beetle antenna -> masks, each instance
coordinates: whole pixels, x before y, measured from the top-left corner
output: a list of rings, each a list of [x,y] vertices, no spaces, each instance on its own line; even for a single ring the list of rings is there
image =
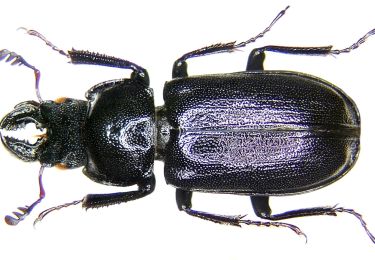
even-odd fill
[[[351,52],[351,51],[356,49],[367,40],[370,36],[375,35],[375,28],[368,32],[356,42],[354,43],[350,46],[346,48],[339,50],[331,50],[330,53],[336,55],[343,53],[347,53]]]
[[[76,205],[83,202],[83,199],[80,200],[76,200],[72,202],[68,203],[67,203],[53,207],[47,209],[41,212],[37,218],[35,220],[33,226],[34,224],[34,228],[35,227],[37,223],[41,222],[45,217],[47,215],[52,212],[56,210],[60,210],[60,209],[68,207],[74,205]]]
[[[38,177],[39,183],[39,198],[29,206],[21,207],[16,208],[21,212],[16,211],[12,213],[16,216],[14,217],[9,215],[5,216],[5,222],[9,225],[16,225],[23,220],[30,214],[34,207],[42,201],[45,196],[45,191],[43,187],[42,181],[42,177],[44,170],[45,166],[41,166],[39,172],[39,179]]]
[[[12,52],[6,49],[2,49],[4,50],[0,50],[0,61],[4,59],[5,59],[5,62],[11,62],[11,65],[23,65],[33,70],[34,71],[35,81],[35,87],[36,95],[40,103],[44,101],[41,97],[39,87],[39,83],[41,75],[39,70],[35,67],[30,64],[20,55],[14,52]]]

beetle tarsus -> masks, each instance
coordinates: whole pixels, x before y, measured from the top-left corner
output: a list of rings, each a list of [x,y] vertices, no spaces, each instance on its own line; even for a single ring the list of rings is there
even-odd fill
[[[35,219],[33,224],[34,226],[35,227],[37,223],[41,222],[46,216],[47,215],[52,212],[64,208],[74,205],[76,205],[83,202],[83,199],[79,200],[76,200],[72,202],[63,204],[53,207],[47,209],[41,212],[36,219]]]
[[[247,44],[255,42],[258,39],[263,37],[273,26],[286,12],[288,8],[289,9],[290,6],[288,6],[278,14],[270,24],[267,28],[266,28],[260,33],[256,36],[249,39],[243,42],[238,43],[233,46],[235,49],[245,47]]]
[[[347,213],[352,215],[356,217],[360,222],[362,226],[365,230],[368,236],[374,244],[375,242],[375,237],[370,231],[367,226],[367,224],[364,220],[361,214],[352,209],[349,209],[341,207],[335,207],[337,206],[333,207],[333,211],[339,213]]]
[[[183,211],[189,215],[220,224],[229,225],[238,227],[242,227],[242,225],[251,225],[269,227],[284,227],[288,228],[297,234],[297,235],[304,236],[307,244],[307,237],[305,233],[301,229],[294,225],[282,222],[274,222],[256,221],[248,219],[244,219],[247,215],[221,215],[209,213],[201,211],[193,210],[188,208],[184,208]]]
[[[339,50],[332,50],[331,49],[330,54],[337,55],[343,53],[347,53],[351,52],[351,51],[356,49],[367,40],[370,36],[375,35],[375,28],[368,32],[356,42],[354,43],[350,46],[346,48]]]
[[[294,225],[288,223],[280,222],[266,222],[262,221],[244,220],[240,220],[240,224],[252,225],[270,227],[284,227],[288,228],[297,234],[297,235],[304,236],[305,240],[306,244],[307,242],[307,235],[298,227]]]
[[[29,35],[34,36],[42,40],[48,46],[52,48],[52,49],[60,54],[69,58],[69,56],[67,53],[60,49],[55,45],[51,42],[44,36],[40,33],[34,30],[25,28],[26,27],[20,27],[16,30],[21,30],[25,31],[25,33]]]

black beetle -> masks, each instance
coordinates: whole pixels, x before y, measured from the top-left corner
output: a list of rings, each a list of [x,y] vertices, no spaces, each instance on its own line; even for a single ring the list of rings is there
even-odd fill
[[[60,50],[39,33],[33,30],[26,30],[28,34],[36,36],[75,64],[88,64],[129,69],[133,71],[130,78],[103,82],[91,88],[86,94],[87,101],[63,98],[52,101],[43,101],[38,90],[40,71],[13,52],[5,50],[0,51],[0,59],[31,68],[35,73],[38,102],[28,101],[18,104],[0,123],[2,143],[13,153],[24,161],[40,161],[40,198],[29,206],[17,208],[22,212],[14,212],[16,217],[6,216],[6,223],[15,225],[25,218],[44,197],[42,174],[45,167],[57,166],[67,168],[84,167],[83,173],[94,181],[108,185],[125,186],[138,185],[138,190],[108,194],[89,194],[82,199],[48,209],[39,214],[38,221],[51,211],[79,203],[85,208],[96,208],[129,201],[146,196],[154,190],[155,182],[153,167],[154,159],[163,160],[165,164],[165,178],[167,183],[175,187],[178,208],[190,215],[219,223],[237,226],[243,224],[287,227],[300,235],[305,235],[297,226],[278,221],[295,217],[319,215],[336,215],[341,212],[352,214],[359,219],[371,240],[375,243],[375,238],[370,232],[360,214],[351,209],[333,206],[300,209],[272,215],[268,197],[302,193],[326,186],[344,176],[354,164],[358,156],[360,141],[360,121],[358,109],[353,101],[341,90],[327,81],[302,73],[290,71],[266,71],[263,67],[266,51],[300,55],[336,55],[354,50],[375,32],[374,28],[347,49],[333,50],[332,46],[316,47],[301,47],[267,46],[255,49],[250,54],[245,72],[194,76],[188,76],[186,59],[217,53],[231,52],[263,37],[286,11],[287,6],[262,33],[246,41],[215,44],[185,54],[174,63],[172,74],[173,80],[165,83],[164,92],[165,106],[155,108],[147,71],[134,63],[118,58],[85,51],[72,50],[67,52]],[[246,219],[242,216],[227,216],[193,210],[191,200],[194,191],[216,193],[225,193],[250,196],[256,216],[273,221],[265,222]],[[47,130],[34,144],[7,136],[7,131],[17,130],[30,123],[35,124],[37,128]]]

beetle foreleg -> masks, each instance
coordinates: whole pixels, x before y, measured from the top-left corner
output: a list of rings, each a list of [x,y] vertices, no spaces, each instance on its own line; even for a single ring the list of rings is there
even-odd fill
[[[82,203],[82,207],[87,209],[90,208],[97,208],[122,203],[141,198],[151,193],[154,189],[155,185],[155,180],[152,176],[147,183],[143,185],[140,185],[139,190],[137,191],[124,192],[107,194],[90,194],[86,195],[83,199],[74,201],[49,208],[40,213],[38,217],[34,220],[34,226],[45,218],[45,216],[54,211],[64,208]]]
[[[155,179],[153,175],[144,182],[146,183],[139,184],[139,189],[135,191],[123,192],[114,193],[106,194],[89,194],[85,196],[82,203],[82,207],[87,209],[92,208],[96,208],[118,204],[123,203],[141,198],[146,196],[153,192],[155,185]]]
[[[60,49],[40,33],[34,30],[30,29],[30,30],[23,27],[18,28],[24,30],[28,34],[36,37],[42,40],[46,45],[50,47],[55,51],[64,56],[70,59],[73,64],[82,64],[103,66],[114,67],[122,69],[129,69],[133,70],[132,78],[140,79],[147,87],[149,84],[149,77],[147,72],[145,69],[138,65],[129,61],[114,57],[96,53],[85,51],[79,51],[73,49],[69,51],[64,51]]]
[[[47,215],[53,211],[68,207],[74,205],[78,205],[76,204],[82,203],[83,199],[79,200],[78,200],[68,203],[67,203],[53,207],[49,208],[46,210],[42,211],[39,215],[35,220],[34,222],[34,226],[39,222],[43,220],[45,217]]]
[[[112,67],[123,69],[129,69],[133,71],[131,78],[134,79],[140,80],[145,86],[149,86],[149,77],[147,71],[142,67],[132,62],[122,59],[115,57],[97,53],[86,51],[77,50],[71,49],[73,50],[68,51],[70,59],[73,64],[77,64],[94,65]]]
[[[69,56],[67,53],[60,49],[55,45],[51,42],[44,36],[40,33],[34,30],[30,29],[30,30],[24,27],[21,27],[17,29],[25,31],[25,33],[29,35],[34,36],[42,40],[46,45],[50,47],[55,51],[56,51],[60,54],[69,58]]]

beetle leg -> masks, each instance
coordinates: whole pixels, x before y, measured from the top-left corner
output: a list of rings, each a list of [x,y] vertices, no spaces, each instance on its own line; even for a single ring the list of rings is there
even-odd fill
[[[276,46],[270,45],[259,48],[253,49],[249,56],[246,70],[249,71],[258,70],[262,70],[264,69],[263,65],[265,57],[265,51],[277,52],[286,54],[301,55],[327,55],[331,53],[332,46],[312,47],[296,47]]]
[[[139,184],[139,189],[136,191],[124,192],[105,194],[90,194],[86,195],[83,199],[74,201],[49,208],[40,213],[38,217],[34,220],[34,226],[41,221],[50,213],[57,210],[82,203],[82,207],[86,209],[92,208],[96,208],[118,204],[123,203],[141,198],[149,194],[154,190],[155,186],[155,180],[154,176],[150,177],[145,183]]]
[[[330,55],[328,54],[336,55],[349,52],[357,48],[367,40],[370,36],[375,35],[375,29],[372,29],[357,41],[350,46],[346,48],[339,50],[333,50],[331,45],[327,46],[315,47],[298,47],[278,46],[270,45],[255,49],[250,53],[246,70],[248,71],[259,70],[263,70],[263,64],[265,57],[265,51],[277,52],[286,54],[299,55],[313,55],[311,56],[320,55]]]
[[[192,205],[191,201],[193,193],[191,191],[187,191],[179,189],[176,189],[176,200],[179,210],[183,211],[189,215],[207,220],[217,223],[231,225],[240,227],[240,225],[239,221],[245,217],[245,215],[235,215],[231,216],[225,215],[219,215],[191,209]]]
[[[292,218],[299,217],[308,216],[327,215],[336,216],[336,212],[334,211],[334,207],[317,207],[301,209],[286,212],[278,214],[272,215],[272,211],[269,205],[269,196],[251,196],[251,200],[253,207],[255,213],[258,217],[271,220],[279,220]]]
[[[102,54],[85,51],[71,49],[73,50],[68,51],[70,59],[73,64],[77,64],[94,65],[111,67],[123,69],[129,69],[133,71],[131,75],[131,79],[138,80],[142,82],[145,86],[149,86],[149,78],[147,70],[140,66],[136,64],[126,60]]]
[[[41,212],[35,220],[34,223],[34,228],[35,226],[35,225],[44,219],[44,217],[53,211],[62,209],[63,208],[70,207],[68,206],[76,205],[83,202],[83,199],[79,200],[78,200],[68,203],[67,203],[60,205],[49,208]]]
[[[35,89],[37,97],[40,103],[43,101],[40,94],[39,85],[40,77],[41,75],[39,70],[35,67],[27,62],[26,61],[23,57],[14,52],[8,51],[10,50],[2,49],[4,50],[0,50],[0,61],[6,58],[5,62],[11,62],[11,65],[23,65],[33,70],[34,71],[35,81]]]
[[[316,207],[300,209],[285,212],[277,214],[272,214],[272,211],[269,205],[269,196],[250,196],[254,211],[257,216],[264,219],[273,220],[282,220],[292,218],[308,216],[315,216],[324,215],[337,216],[337,213],[347,213],[352,215],[356,217],[360,222],[362,226],[373,243],[375,243],[375,237],[369,230],[365,221],[363,220],[362,215],[353,210],[340,207],[333,206],[333,207],[328,206],[324,207]]]
[[[152,176],[144,181],[144,183],[138,184],[139,187],[137,191],[122,192],[106,194],[89,194],[85,196],[82,202],[82,207],[87,209],[92,208],[96,208],[118,204],[123,203],[141,198],[152,193],[155,187],[155,178],[152,174]]]
[[[304,236],[307,242],[307,236],[296,226],[291,224],[280,222],[272,222],[256,221],[243,218],[247,215],[219,215],[201,211],[193,210],[191,201],[193,192],[179,189],[176,189],[176,200],[179,210],[183,211],[189,215],[196,217],[216,223],[230,225],[239,227],[243,224],[248,225],[252,225],[270,227],[285,227],[290,229],[297,234]]]
[[[238,43],[234,41],[226,43],[221,43],[215,44],[192,51],[185,54],[175,61],[173,66],[172,73],[172,78],[179,77],[184,77],[188,76],[187,69],[187,65],[186,60],[191,58],[203,56],[212,54],[228,52],[232,52],[239,48],[245,47],[247,44],[255,42],[258,39],[263,37],[272,27],[285,13],[289,7],[288,5],[285,9],[278,13],[278,14],[270,24],[269,26],[256,36],[249,39],[245,41]]]
[[[350,46],[346,48],[339,50],[331,50],[331,52],[329,53],[336,55],[343,53],[348,53],[353,50],[356,49],[367,40],[370,36],[375,35],[375,28],[371,30],[357,41]]]
[[[55,51],[64,56],[70,59],[72,64],[79,64],[94,65],[112,67],[123,69],[129,69],[133,71],[131,78],[133,79],[140,80],[145,86],[149,86],[149,77],[147,71],[142,67],[136,64],[126,60],[102,54],[87,51],[77,50],[73,49],[66,52],[60,49],[40,33],[34,30],[30,30],[23,27],[20,28],[28,34],[36,37],[42,40],[46,45],[50,47]]]
[[[38,38],[42,40],[46,45],[50,47],[55,51],[56,51],[60,54],[69,58],[69,56],[67,53],[60,49],[55,45],[51,42],[44,36],[40,33],[34,30],[30,30],[24,27],[20,27],[16,30],[23,30],[26,34],[37,37]]]

